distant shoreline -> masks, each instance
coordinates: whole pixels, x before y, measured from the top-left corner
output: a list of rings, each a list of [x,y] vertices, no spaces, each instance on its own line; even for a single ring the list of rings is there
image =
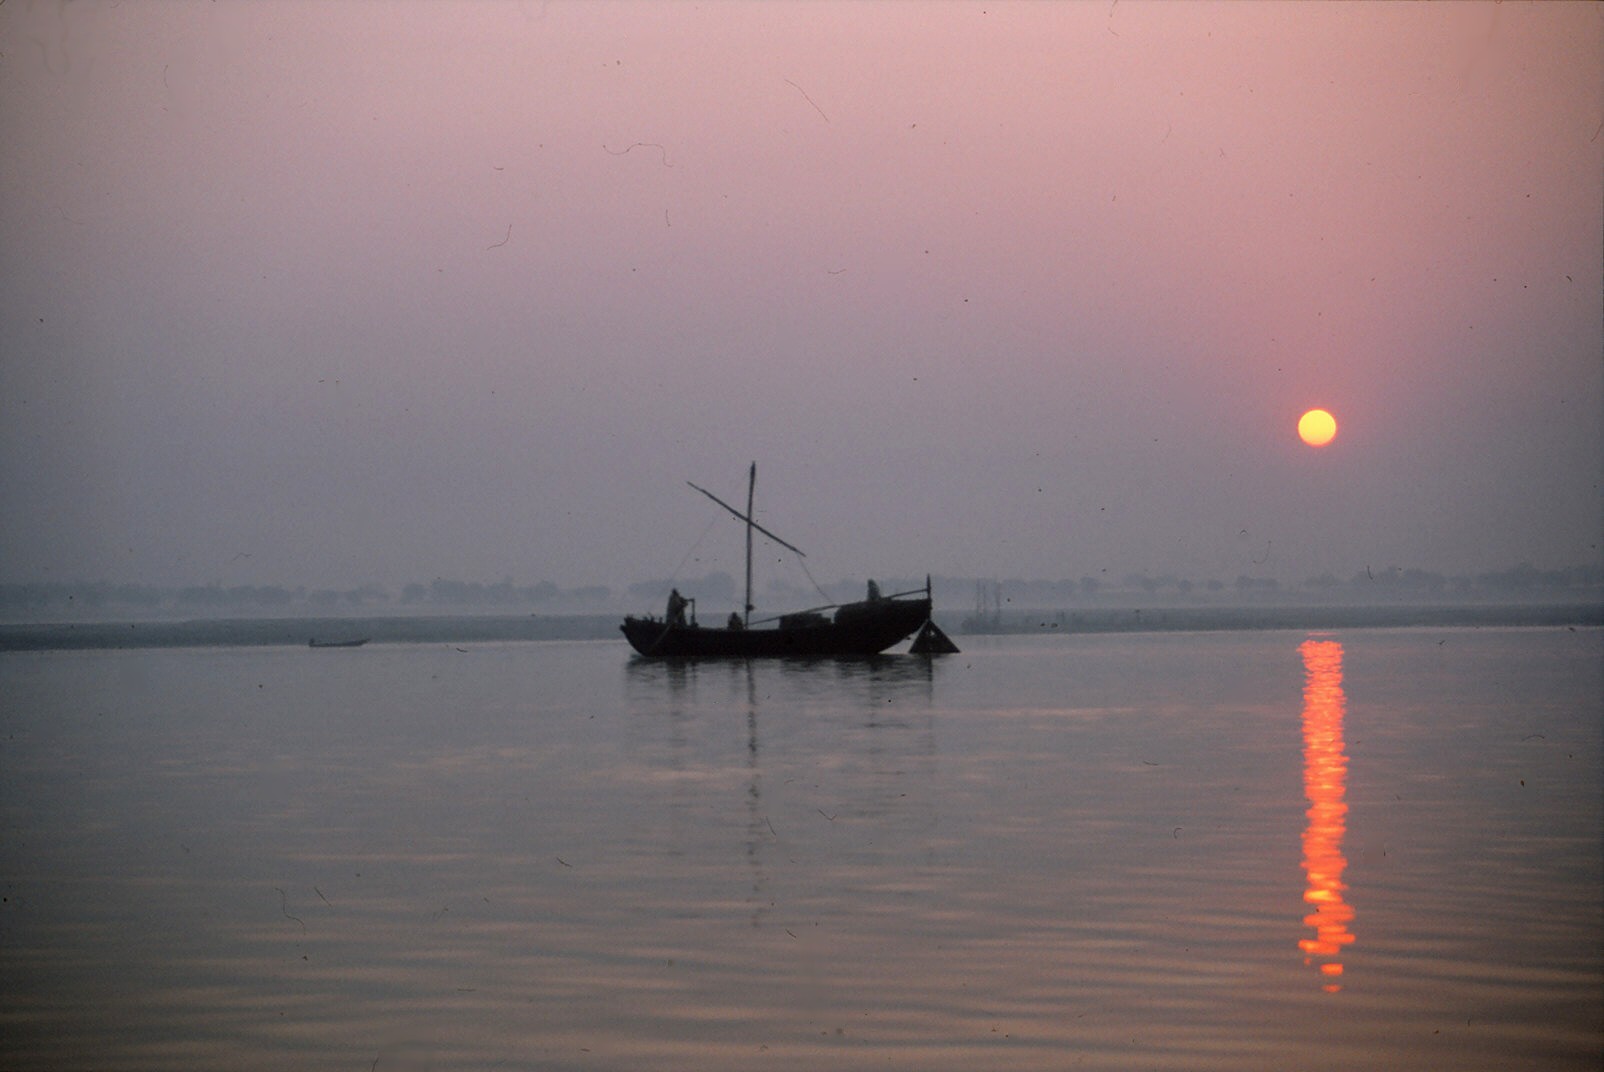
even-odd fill
[[[180,621],[145,621],[0,624],[0,651],[99,650],[194,647],[307,646],[312,639],[331,644],[365,639],[376,643],[455,643],[552,640],[589,640],[618,635],[618,618],[612,615],[468,616],[381,616],[363,617],[195,619]]]
[[[1330,605],[1293,606],[1104,608],[1048,612],[1008,611],[988,619],[966,618],[955,626],[959,635],[1008,635],[1050,633],[1098,633],[1354,629],[1430,627],[1529,627],[1604,626],[1604,603],[1550,604],[1524,603],[1514,604]]]
[[[0,624],[0,652],[79,650],[126,650],[192,647],[308,646],[308,641],[338,642],[363,639],[378,643],[454,643],[620,639],[616,614],[502,616],[470,615],[200,619],[177,621],[139,621]],[[1011,611],[979,621],[938,613],[937,622],[956,636],[1359,629],[1427,627],[1604,627],[1604,603],[1471,605],[1094,608],[1071,611]]]

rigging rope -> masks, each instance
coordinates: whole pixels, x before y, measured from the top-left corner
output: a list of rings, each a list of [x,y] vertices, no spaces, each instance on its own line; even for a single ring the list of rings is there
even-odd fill
[[[676,582],[685,565],[695,553],[713,526],[723,519],[715,515],[708,523],[669,578],[670,584]],[[805,557],[799,553],[795,557],[795,562],[799,566],[819,596],[831,606],[836,605],[831,597],[815,579],[808,568]],[[791,551],[796,549],[773,537],[754,522],[754,526],[761,534]],[[737,520],[741,520],[741,515],[737,514]]]
[[[713,517],[682,559],[669,578],[671,586],[677,580],[680,573],[707,535],[713,526],[719,522],[720,518]]]
[[[805,559],[799,557],[797,561],[810,582],[812,583],[817,593],[825,600],[829,602],[832,598],[816,581],[807,567]]]

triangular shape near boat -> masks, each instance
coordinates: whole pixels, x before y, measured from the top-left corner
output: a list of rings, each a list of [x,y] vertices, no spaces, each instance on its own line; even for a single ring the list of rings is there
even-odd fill
[[[910,654],[934,655],[939,654],[955,654],[961,651],[955,644],[932,620],[927,619],[915,637],[909,649]]]

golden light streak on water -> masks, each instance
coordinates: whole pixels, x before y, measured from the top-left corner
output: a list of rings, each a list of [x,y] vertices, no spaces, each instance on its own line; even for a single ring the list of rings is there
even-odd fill
[[[1315,930],[1315,936],[1298,942],[1308,965],[1317,965],[1327,992],[1338,992],[1344,967],[1340,958],[1344,947],[1356,941],[1350,928],[1355,910],[1345,900],[1343,840],[1346,830],[1347,803],[1345,799],[1347,767],[1343,731],[1345,700],[1342,684],[1342,647],[1339,641],[1309,639],[1299,647],[1306,669],[1303,716],[1305,794],[1309,802],[1303,845],[1303,869],[1307,878],[1304,900],[1315,908],[1302,922]]]

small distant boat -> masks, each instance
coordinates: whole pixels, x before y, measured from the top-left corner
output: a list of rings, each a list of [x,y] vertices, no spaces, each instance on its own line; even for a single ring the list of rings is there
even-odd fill
[[[760,526],[752,519],[756,463],[749,470],[749,496],[745,514],[695,484],[690,485],[746,524],[746,593],[744,615],[732,614],[725,627],[703,627],[695,621],[694,602],[672,592],[665,618],[627,616],[620,628],[633,649],[642,656],[736,658],[799,656],[866,656],[878,654],[919,631],[925,642],[917,651],[928,654],[957,650],[931,620],[932,599],[929,577],[924,588],[883,596],[871,580],[867,599],[845,604],[832,604],[754,621],[752,617],[752,533],[757,532],[802,557],[802,551]]]
[[[370,638],[364,638],[352,640],[336,641],[321,641],[314,638],[308,640],[309,648],[355,648],[360,647],[368,643]]]

